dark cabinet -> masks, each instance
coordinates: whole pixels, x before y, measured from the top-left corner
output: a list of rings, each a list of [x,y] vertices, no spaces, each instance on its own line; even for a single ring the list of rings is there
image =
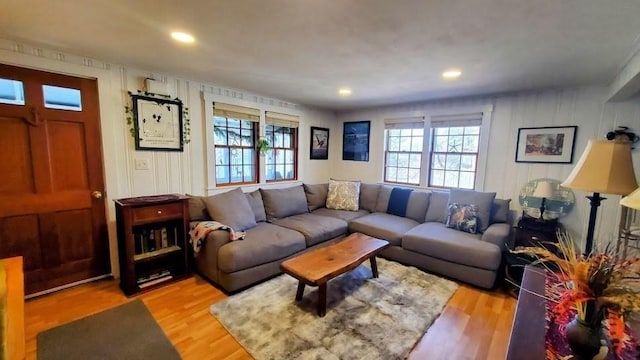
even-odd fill
[[[115,200],[118,238],[118,247],[120,267],[120,285],[125,294],[130,295],[157,287],[189,276],[188,225],[188,197],[176,194],[162,195],[129,198]]]

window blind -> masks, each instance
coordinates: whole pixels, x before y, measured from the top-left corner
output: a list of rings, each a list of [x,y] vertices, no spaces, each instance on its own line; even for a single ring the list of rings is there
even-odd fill
[[[384,121],[385,125],[385,129],[407,129],[420,128],[424,128],[424,117],[406,117],[408,118],[386,119]]]
[[[294,115],[290,115],[273,112],[267,111],[265,113],[265,121],[267,125],[272,125],[293,128],[299,128],[299,117]]]
[[[483,113],[469,113],[467,114],[444,115],[438,116],[432,116],[431,121],[430,127],[433,128],[443,127],[474,126],[480,126],[482,122]]]
[[[219,116],[224,117],[237,119],[248,120],[254,122],[260,122],[260,110],[246,107],[216,102],[214,106],[213,112],[215,116]]]

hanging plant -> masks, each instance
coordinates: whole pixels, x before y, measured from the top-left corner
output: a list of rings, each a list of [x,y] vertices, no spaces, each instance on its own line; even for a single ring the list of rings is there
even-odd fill
[[[190,141],[190,125],[189,108],[185,106],[181,99],[175,97],[173,101],[183,104],[182,109],[182,125],[183,129],[182,134],[184,144],[188,144]],[[125,114],[127,123],[131,136],[135,138],[135,131],[134,120],[135,116],[133,110],[133,106],[125,105]],[[142,95],[153,98],[160,99],[170,99],[170,96],[162,95],[139,90],[137,90],[138,95]],[[130,91],[127,91],[130,97],[134,94]]]
[[[256,150],[262,155],[266,155],[266,154],[270,149],[270,145],[267,139],[259,139],[256,144]]]

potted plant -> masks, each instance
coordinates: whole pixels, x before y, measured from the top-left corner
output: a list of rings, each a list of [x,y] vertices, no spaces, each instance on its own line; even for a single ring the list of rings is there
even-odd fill
[[[270,145],[267,139],[261,138],[263,139],[259,139],[256,144],[256,150],[262,155],[266,155],[266,154],[270,149]]]

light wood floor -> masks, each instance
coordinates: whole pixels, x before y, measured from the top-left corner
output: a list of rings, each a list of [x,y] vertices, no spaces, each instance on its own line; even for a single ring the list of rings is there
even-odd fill
[[[442,313],[413,351],[411,359],[479,359],[504,359],[508,342],[516,301],[501,290],[486,292],[462,284]],[[143,301],[184,359],[252,359],[246,352],[208,311],[210,305],[228,296],[198,276],[190,278],[138,296]],[[36,335],[43,330],[107,309],[132,300],[123,295],[116,280],[104,280],[69,289],[27,301],[25,305],[25,319],[27,359],[36,359]]]

